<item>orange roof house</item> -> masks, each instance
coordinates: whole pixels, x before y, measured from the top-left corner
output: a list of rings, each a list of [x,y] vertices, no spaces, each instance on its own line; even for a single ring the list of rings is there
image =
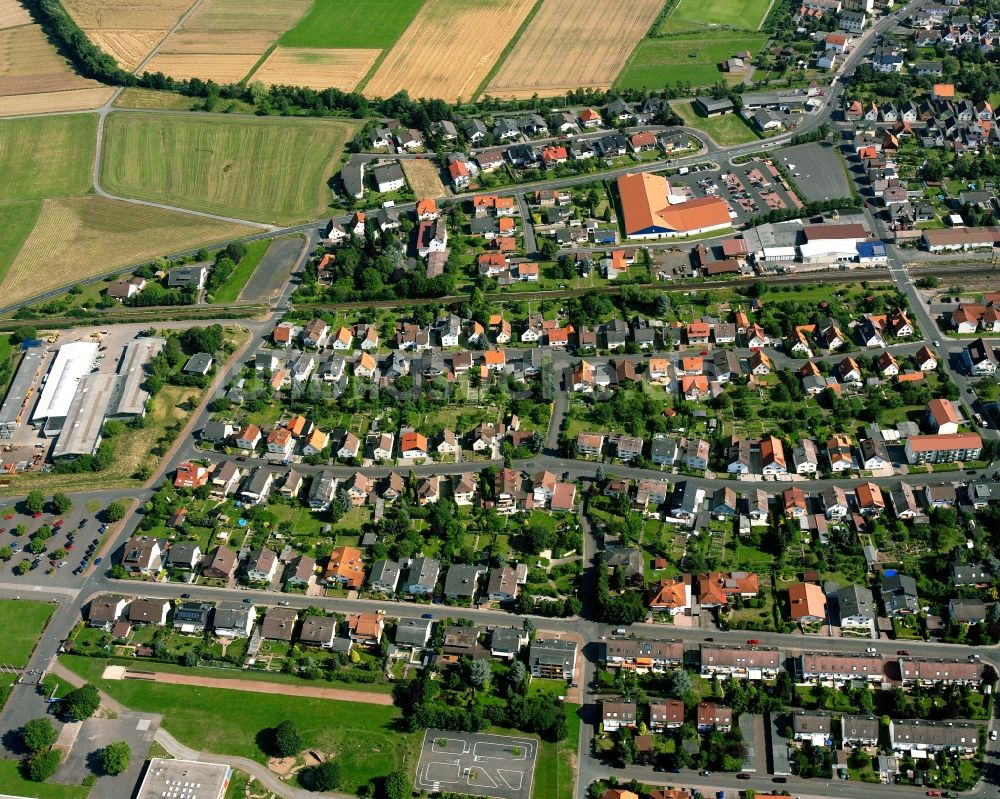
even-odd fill
[[[432,215],[436,216],[438,212],[435,200],[431,198],[424,198],[419,200],[416,206],[416,213],[419,219],[420,218],[428,217]]]
[[[483,353],[483,362],[488,368],[495,369],[501,369],[505,367],[506,360],[505,357],[505,350],[488,350]]]
[[[730,596],[739,595],[750,599],[759,593],[759,581],[757,573],[737,571],[728,573],[714,572],[698,575],[698,594],[700,603],[704,606],[726,605]]]
[[[287,429],[296,437],[300,437],[306,433],[309,427],[309,423],[305,416],[297,415],[290,420],[286,425]]]
[[[205,467],[187,461],[180,464],[177,468],[174,482],[174,486],[178,488],[183,488],[196,489],[205,485],[208,479],[209,473]]]
[[[732,221],[727,204],[717,197],[707,197],[673,203],[669,181],[665,177],[648,173],[627,173],[616,180],[622,208],[626,236],[630,238],[660,238],[688,235],[732,226]]]
[[[361,553],[358,549],[347,546],[342,546],[334,549],[331,553],[325,572],[324,578],[327,583],[338,583],[352,589],[357,589],[361,587],[365,578],[365,573]]]
[[[826,599],[822,588],[814,583],[796,583],[789,587],[790,616],[793,621],[802,622],[810,622],[821,621],[826,618]]]
[[[938,83],[933,85],[932,90],[932,97],[939,99],[943,98],[952,99],[955,97],[955,88],[953,84],[949,83]]]
[[[658,611],[666,611],[674,614],[679,613],[691,606],[691,593],[692,579],[688,573],[675,578],[662,578],[658,584],[654,584],[649,605],[651,610]]]
[[[416,451],[427,452],[427,438],[423,435],[414,431],[407,431],[401,435],[400,442],[400,452]]]

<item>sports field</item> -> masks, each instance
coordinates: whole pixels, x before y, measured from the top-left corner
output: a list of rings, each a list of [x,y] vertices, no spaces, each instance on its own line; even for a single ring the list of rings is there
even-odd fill
[[[92,275],[104,273],[173,252],[226,241],[254,232],[252,228],[155,208],[90,196],[52,199],[43,201],[37,222],[0,285],[0,293],[6,303],[13,303]],[[57,253],[72,254],[63,258]]]
[[[247,75],[268,49],[284,31],[294,26],[310,7],[310,0],[283,0],[279,4],[268,0],[205,0],[180,28],[169,36],[148,66],[149,71],[161,71],[176,78],[199,77],[225,83],[238,81]]]
[[[126,69],[134,69],[164,37],[191,4],[191,0],[150,0],[144,3],[137,0],[64,0],[63,4],[67,11],[92,41],[114,57],[120,66]]]
[[[642,40],[614,84],[619,88],[660,89],[666,85],[679,82],[690,83],[694,86],[710,86],[721,80],[737,84],[744,76],[720,71],[718,63],[745,49],[756,55],[767,40],[767,35],[719,30],[700,33]]]
[[[387,97],[405,89],[413,98],[432,97],[451,101],[461,98],[469,99],[485,78],[534,5],[536,0],[427,0],[406,30],[388,53],[364,88],[364,94],[374,97]]]
[[[0,630],[4,631],[0,639],[0,663],[18,668],[25,666],[39,638],[55,608],[54,604],[36,601],[0,599]]]
[[[343,48],[384,49],[394,44],[418,11],[424,0],[314,0],[313,5],[305,16],[292,28],[282,35],[278,43],[283,47],[339,49]]]
[[[328,205],[331,193],[327,185],[346,142],[353,134],[355,124],[346,121],[230,116],[193,116],[166,112],[142,114],[112,113],[107,120],[101,178],[104,189],[122,196],[138,198],[238,218],[283,225],[321,217]]]
[[[772,0],[679,0],[675,8],[660,25],[659,33],[672,33],[703,29],[713,26],[720,26],[754,31],[758,30],[766,17]]]
[[[264,763],[267,759],[255,741],[257,733],[292,718],[312,749],[334,754],[343,774],[340,790],[353,794],[358,787],[396,768],[413,769],[418,736],[395,731],[394,726],[400,711],[395,707],[294,696],[292,686],[285,696],[133,680],[101,681],[103,660],[66,656],[61,659],[70,668],[131,709],[163,714],[163,727],[182,743],[199,749],[226,755],[242,756]]]
[[[486,93],[498,97],[529,98],[535,94],[551,96],[579,87],[609,88],[636,44],[646,33],[662,6],[662,0],[636,0],[627,4],[616,0],[595,0],[582,6],[577,0],[545,0],[486,88]]]

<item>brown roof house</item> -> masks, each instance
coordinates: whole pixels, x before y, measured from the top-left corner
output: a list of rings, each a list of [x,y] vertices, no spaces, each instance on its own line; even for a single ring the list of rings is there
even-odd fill
[[[218,546],[207,558],[202,568],[202,576],[227,582],[233,578],[237,567],[238,561],[237,553],[224,546]]]

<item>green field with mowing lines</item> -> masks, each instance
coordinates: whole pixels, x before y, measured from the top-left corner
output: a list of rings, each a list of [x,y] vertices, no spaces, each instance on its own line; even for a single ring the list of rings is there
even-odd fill
[[[116,194],[205,212],[275,224],[289,224],[317,218],[325,212],[332,197],[327,182],[336,169],[345,142],[353,135],[355,123],[338,120],[190,116],[178,113],[113,113],[107,119],[101,178],[104,188]]]
[[[0,121],[0,174],[4,175],[3,202],[77,195],[88,192],[91,187],[91,173],[96,143],[97,115],[82,114],[76,115],[49,116]]]
[[[696,128],[705,132],[719,145],[733,145],[753,141],[759,138],[740,116],[736,114],[729,114],[708,118],[700,116],[696,113],[690,101],[676,101],[671,104],[675,111],[683,118],[685,125]]]
[[[55,608],[53,604],[42,602],[19,600],[0,600],[0,630],[4,631],[0,639],[0,662],[18,668],[25,666],[43,630]]]
[[[214,292],[213,299],[214,303],[226,303],[235,301],[272,243],[271,240],[248,242],[246,253],[236,268],[225,282]]]
[[[404,766],[412,769],[417,736],[396,731],[394,725],[401,715],[397,707],[283,695],[275,695],[132,680],[112,681],[101,680],[103,660],[63,655],[62,663],[131,709],[163,714],[163,727],[182,743],[198,749],[224,755],[242,756],[264,763],[267,759],[256,743],[256,734],[287,719],[293,719],[311,748],[334,754],[342,773],[341,791],[352,793],[372,779]]]
[[[382,49],[391,46],[403,32],[422,5],[423,0],[315,0],[311,9],[296,25],[282,36],[278,43],[282,47],[319,48],[331,49],[344,48]]]
[[[688,82],[695,86],[711,86],[721,80],[737,81],[742,77],[737,75],[729,76],[718,68],[719,62],[745,49],[756,55],[766,42],[768,36],[760,34],[745,34],[728,31],[713,31],[697,34],[671,36],[641,40],[616,82],[615,86],[623,88],[659,90],[666,85],[678,82]]]
[[[758,30],[766,16],[771,4],[771,0],[679,0],[678,4],[660,25],[658,33],[675,33],[696,30],[715,25],[746,30]]]

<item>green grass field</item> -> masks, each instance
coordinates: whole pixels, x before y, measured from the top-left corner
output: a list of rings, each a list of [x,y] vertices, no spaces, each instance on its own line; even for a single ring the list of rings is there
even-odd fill
[[[24,242],[32,230],[38,218],[42,205],[41,200],[30,200],[21,202],[7,203],[0,203],[0,217],[4,222],[3,227],[0,231],[0,282],[17,256]]]
[[[403,32],[422,5],[423,0],[315,0],[311,9],[293,28],[285,32],[277,44],[284,47],[319,48],[333,49],[342,48],[353,48],[382,49],[391,46]]]
[[[213,294],[213,301],[217,303],[225,303],[235,301],[245,285],[268,250],[272,242],[268,240],[248,243],[246,253],[226,282]]]
[[[341,767],[342,778],[341,791],[352,793],[372,779],[399,767],[413,770],[417,736],[396,731],[393,726],[400,716],[399,708],[338,701],[134,681],[107,681],[99,679],[103,660],[63,655],[62,663],[131,709],[164,714],[163,727],[183,743],[201,750],[226,755],[242,756],[264,763],[267,759],[254,740],[261,730],[273,727],[285,719],[293,719],[311,747],[333,755]]]
[[[535,774],[534,796],[556,799],[573,799],[575,784],[575,766],[579,743],[581,721],[578,714],[581,706],[566,702],[567,724],[569,735],[564,741],[557,743],[540,741]]]
[[[96,115],[81,114],[8,120],[0,122],[0,172],[4,177],[3,201],[30,200],[83,194],[90,190],[92,167],[96,144]]]
[[[26,665],[29,657],[48,620],[56,607],[50,603],[19,600],[0,600],[0,630],[4,631],[0,639],[0,662],[20,668]]]
[[[274,118],[189,116],[169,113],[114,113],[108,117],[101,174],[104,187],[109,191],[125,196],[238,218],[283,225],[316,218],[325,212],[331,197],[327,183],[334,172],[345,143],[353,134],[355,124],[339,120],[278,119]]]
[[[739,33],[727,31],[713,31],[696,34],[641,40],[616,81],[615,87],[637,89],[660,89],[665,85],[688,81],[694,86],[711,86],[721,80],[737,81],[740,76],[727,74],[719,70],[718,63],[746,49],[754,54],[758,53],[768,39],[765,35]]]
[[[659,33],[674,33],[700,29],[715,25],[750,30],[758,30],[765,18],[770,7],[770,0],[679,0],[678,4],[662,23],[659,29]]]
[[[707,134],[719,145],[732,145],[753,141],[758,138],[756,134],[738,114],[729,114],[708,118],[700,116],[695,112],[691,101],[677,101],[671,105],[683,119],[686,125],[702,130]]]
[[[0,793],[13,796],[33,797],[37,799],[85,799],[91,791],[88,787],[32,782],[22,779],[19,769],[19,762],[15,760],[0,759]]]

